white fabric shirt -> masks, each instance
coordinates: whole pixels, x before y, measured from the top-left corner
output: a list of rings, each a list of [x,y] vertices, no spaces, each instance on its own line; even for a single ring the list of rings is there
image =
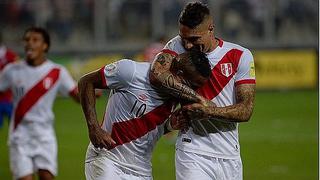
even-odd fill
[[[150,63],[140,63],[132,61],[133,60],[124,59],[111,64],[107,65],[101,69],[101,73],[105,82],[106,87],[112,89],[105,112],[102,128],[111,134],[112,138],[116,141],[117,145],[107,150],[102,150],[102,152],[111,160],[122,168],[132,171],[138,174],[149,176],[152,175],[151,166],[151,154],[156,143],[163,133],[163,126],[165,121],[171,112],[173,103],[169,102],[164,103],[165,98],[159,96],[157,92],[150,86],[149,75]]]
[[[199,93],[213,102],[219,107],[223,107],[235,104],[236,103],[235,94],[235,89],[238,84],[255,84],[254,64],[253,57],[250,51],[245,48],[235,44],[223,41],[219,38],[219,46],[213,51],[207,54],[212,70],[210,81],[198,90]],[[176,143],[176,147],[182,150],[199,154],[222,158],[229,159],[235,159],[240,157],[240,150],[238,134],[238,123],[234,122],[223,122],[203,120],[201,121],[193,120],[192,127],[186,133],[180,132]],[[186,51],[182,45],[181,36],[177,36],[169,41],[164,48],[165,51],[174,54],[180,54]]]
[[[3,91],[7,89],[11,89],[13,93],[13,103],[14,107],[13,114],[10,124],[9,142],[26,142],[33,138],[39,138],[42,140],[55,140],[55,136],[53,126],[54,115],[52,111],[52,106],[58,92],[65,96],[69,95],[76,87],[76,84],[65,68],[48,60],[39,66],[33,67],[28,65],[25,60],[23,60],[16,63],[10,64],[4,68],[0,75],[0,91]],[[21,118],[21,122],[17,123],[15,121],[16,117],[23,111],[25,112]]]

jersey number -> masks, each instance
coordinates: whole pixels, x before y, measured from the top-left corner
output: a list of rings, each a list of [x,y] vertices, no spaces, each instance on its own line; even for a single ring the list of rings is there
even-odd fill
[[[146,109],[146,104],[144,103],[140,104],[140,102],[138,106],[138,100],[136,100],[130,112],[130,113],[135,115],[135,117],[140,117],[145,113]],[[136,112],[135,110],[136,108]]]

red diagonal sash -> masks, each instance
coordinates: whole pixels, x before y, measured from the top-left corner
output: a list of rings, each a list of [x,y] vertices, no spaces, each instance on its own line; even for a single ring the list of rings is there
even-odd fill
[[[20,99],[16,108],[14,116],[14,125],[13,129],[15,130],[17,127],[21,122],[24,116],[42,96],[48,92],[53,86],[57,81],[59,77],[59,71],[61,71],[57,68],[54,68],[45,76],[33,87]]]
[[[199,94],[210,100],[217,96],[223,89],[234,76],[237,71],[237,70],[241,56],[243,52],[243,51],[237,49],[233,49],[229,51],[228,51],[212,70],[212,73],[210,79],[200,88],[197,91]],[[221,68],[221,64],[225,64],[223,63],[231,63],[232,65],[232,73],[227,77],[223,74]]]
[[[130,142],[139,138],[143,136],[150,131],[156,128],[156,126],[161,124],[168,118],[171,113],[172,105],[173,107],[173,102],[170,102],[163,104],[139,118],[135,118],[130,120],[125,121],[116,123],[113,124],[112,129],[111,137],[115,140],[117,144],[108,149],[111,149],[119,145]]]

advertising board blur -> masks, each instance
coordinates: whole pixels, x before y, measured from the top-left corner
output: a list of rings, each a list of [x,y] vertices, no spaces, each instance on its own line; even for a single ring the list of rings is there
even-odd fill
[[[253,55],[255,60],[256,76],[257,89],[304,89],[315,88],[317,84],[318,76],[317,72],[318,68],[318,59],[316,51],[312,50],[261,50],[257,51],[254,51]]]

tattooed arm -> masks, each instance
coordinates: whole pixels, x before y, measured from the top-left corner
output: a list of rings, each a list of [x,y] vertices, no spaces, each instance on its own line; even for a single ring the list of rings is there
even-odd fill
[[[241,84],[243,85],[238,85],[236,88],[236,104],[230,106],[222,107],[205,107],[200,104],[196,103],[189,105],[183,107],[183,111],[185,111],[189,118],[192,119],[205,119],[219,120],[233,122],[248,122],[252,114],[254,106],[255,92],[255,85],[253,84]]]
[[[78,85],[79,91],[80,101],[85,117],[86,120],[89,133],[89,137],[93,145],[98,148],[107,148],[111,144],[115,144],[115,141],[112,139],[110,134],[100,128],[97,118],[96,110],[95,106],[96,102],[95,88],[103,89],[103,83],[102,78],[98,70],[93,72],[92,72],[83,76],[79,81]]]
[[[173,75],[170,71],[170,67],[174,57],[175,56],[168,53],[160,52],[157,56],[154,61],[151,68],[150,75],[150,80],[151,84],[159,88],[165,92],[177,98],[182,99],[189,102],[196,102],[207,106],[209,102],[204,98],[198,94],[193,90],[189,87],[177,81]]]

